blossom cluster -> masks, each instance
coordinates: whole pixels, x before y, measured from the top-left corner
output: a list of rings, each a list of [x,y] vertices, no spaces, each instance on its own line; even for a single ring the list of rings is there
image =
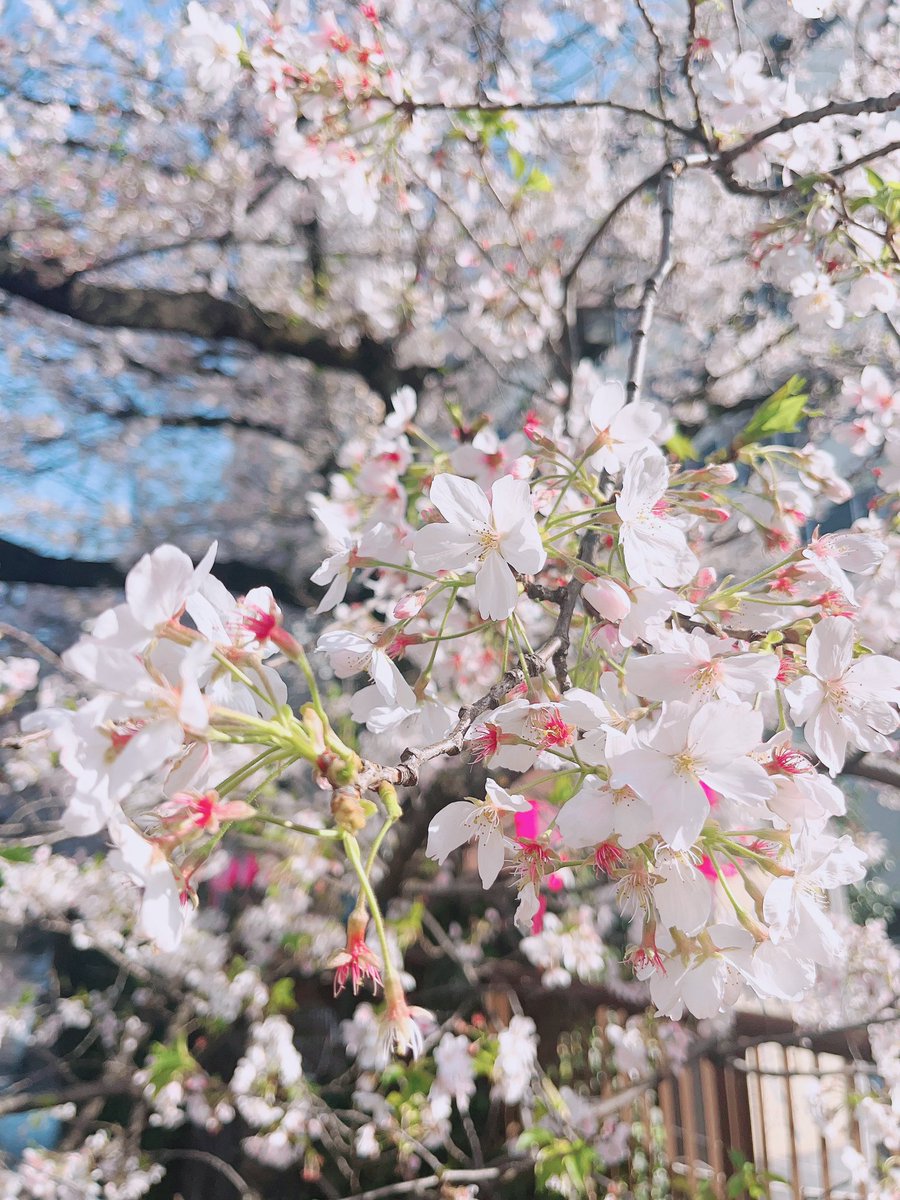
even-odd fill
[[[339,680],[354,681],[349,713],[362,730],[358,751],[338,737],[322,706],[312,667],[266,588],[236,600],[213,576],[214,546],[198,566],[171,545],[145,556],[128,575],[124,603],[102,614],[63,660],[97,691],[86,705],[39,710],[24,721],[29,730],[45,729],[72,781],[64,822],[73,834],[106,833],[113,859],[143,890],[139,928],[167,950],[176,948],[196,898],[195,877],[222,834],[235,822],[280,822],[258,800],[266,783],[301,762],[332,796],[330,819],[297,828],[343,852],[361,887],[345,949],[334,958],[336,987],[386,984],[386,1045],[417,1050],[420,1020],[404,1001],[370,882],[378,844],[401,814],[393,785],[405,782],[403,762],[418,764],[412,783],[448,750],[459,749],[504,779],[488,779],[485,796],[455,800],[431,820],[426,853],[442,864],[462,844],[472,842],[485,889],[507,869],[517,888],[519,928],[536,934],[559,872],[603,871],[632,927],[627,959],[662,1014],[711,1017],[727,1009],[747,984],[762,997],[797,1000],[842,950],[819,898],[864,875],[864,854],[828,824],[846,810],[835,782],[850,750],[885,751],[898,724],[900,669],[891,658],[865,651],[854,623],[856,588],[884,559],[884,542],[867,529],[818,535],[738,582],[700,563],[717,529],[754,511],[740,503],[739,466],[764,479],[772,454],[799,474],[808,495],[840,487],[832,466],[809,451],[748,445],[731,461],[690,469],[674,466],[660,446],[667,424],[652,402],[627,403],[623,387],[581,367],[569,428],[545,429],[534,415],[509,439],[459,426],[457,448],[438,452],[416,427],[415,396],[402,391],[374,437],[347,446],[328,494],[313,499],[330,547],[314,581],[327,588],[319,608],[333,615],[315,650]],[[295,712],[273,654],[300,668],[312,701]],[[534,821],[531,795],[548,781],[565,803]],[[386,822],[365,867],[358,842],[380,805]],[[380,941],[381,961],[365,941],[370,918]],[[771,546],[771,528],[761,505],[755,523]],[[372,595],[346,603],[363,582]]]

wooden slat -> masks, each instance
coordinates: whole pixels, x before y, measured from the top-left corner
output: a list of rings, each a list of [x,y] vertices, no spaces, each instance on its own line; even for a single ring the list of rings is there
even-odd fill
[[[821,1185],[823,1193],[826,1195],[831,1191],[831,1180],[828,1144],[820,1128],[819,1137],[819,1153],[821,1172]],[[822,1071],[821,1055],[815,1055],[815,1064],[816,1070]]]
[[[698,1152],[694,1097],[695,1091],[693,1073],[690,1069],[683,1069],[678,1076],[678,1090],[684,1145],[684,1155],[689,1186],[692,1194],[696,1188],[697,1179],[696,1166],[699,1156]]]
[[[795,1200],[803,1200],[797,1146],[796,1126],[793,1103],[793,1092],[791,1084],[789,1059],[786,1046],[781,1046],[781,1057],[784,1074],[784,1081],[788,1121],[791,1170],[791,1181],[793,1193]]]
[[[850,1107],[849,1100],[850,1091],[857,1091],[856,1080],[850,1063],[848,1063],[848,1072],[846,1078],[847,1100],[846,1106],[848,1117],[849,1131],[853,1144],[858,1153],[863,1154],[863,1148],[860,1128],[856,1115],[856,1109]],[[866,1200],[866,1189],[865,1184],[861,1184],[857,1194],[862,1200]]]
[[[677,1124],[677,1117],[674,1085],[671,1078],[666,1078],[660,1081],[658,1089],[658,1100],[663,1116],[668,1167],[670,1171],[679,1154],[676,1128]]]
[[[758,1050],[748,1050],[746,1056],[747,1065],[754,1082],[755,1096],[759,1127],[759,1143],[762,1156],[762,1166],[764,1171],[769,1171],[769,1162],[766,1131],[766,1115]],[[756,1156],[756,1130],[754,1129],[753,1143],[754,1141],[754,1160]]]
[[[699,1067],[707,1150],[707,1161],[714,1171],[713,1188],[716,1196],[721,1197],[724,1193],[725,1159],[720,1118],[717,1078],[718,1073],[713,1063],[707,1057],[699,1061]]]

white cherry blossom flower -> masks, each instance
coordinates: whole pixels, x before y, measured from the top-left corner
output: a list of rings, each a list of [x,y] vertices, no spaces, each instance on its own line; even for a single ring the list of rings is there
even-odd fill
[[[829,280],[826,276],[811,271],[795,278],[792,285],[793,299],[790,306],[792,315],[800,327],[801,333],[808,336],[822,335],[828,329],[837,330],[843,326],[845,317],[843,305]]]
[[[676,927],[688,936],[693,936],[707,925],[712,911],[713,893],[711,882],[697,868],[688,856],[661,849],[657,854],[653,866],[653,873],[661,877],[661,882],[656,883],[653,890],[653,898],[660,921],[667,928]]]
[[[803,726],[807,742],[834,776],[842,769],[848,745],[853,744],[865,750],[887,751],[891,747],[887,737],[900,723],[893,707],[900,703],[900,663],[884,655],[866,655],[853,662],[855,630],[852,622],[844,617],[826,617],[816,625],[809,637],[806,649],[807,674],[794,681],[785,690],[794,723]]]
[[[608,577],[596,577],[585,583],[582,589],[582,597],[604,620],[617,623],[627,616],[632,606],[632,601],[624,587],[617,581]]]
[[[238,31],[195,0],[187,5],[188,25],[182,34],[182,53],[195,69],[198,84],[202,90],[212,93],[225,93],[239,78],[241,70],[239,55],[242,45]]]
[[[855,597],[854,589],[846,573],[848,571],[866,576],[872,574],[884,559],[887,549],[884,539],[864,532],[840,531],[818,537],[814,536],[802,553],[804,558],[853,604]]]
[[[451,852],[475,837],[477,844],[478,867],[484,889],[490,888],[496,880],[504,864],[505,852],[509,841],[502,832],[502,819],[505,814],[530,811],[530,802],[525,798],[511,796],[493,780],[488,780],[486,786],[487,795],[484,801],[471,799],[454,802],[442,809],[429,824],[426,854],[442,864]]]
[[[651,807],[628,786],[615,788],[590,776],[580,790],[560,808],[556,821],[556,827],[567,846],[577,848],[596,845],[617,837],[622,847],[631,848],[646,840],[657,829],[657,820]]]
[[[627,570],[632,581],[646,587],[674,587],[687,583],[694,575],[698,567],[697,559],[688,546],[683,531],[665,515],[664,495],[669,481],[669,469],[661,452],[655,448],[647,448],[635,455],[626,466],[621,492],[616,501],[616,510],[621,521],[619,535]]]
[[[455,1035],[447,1031],[432,1052],[436,1068],[436,1077],[430,1093],[430,1097],[440,1094],[454,1100],[460,1112],[468,1112],[470,1100],[475,1091],[475,1060],[470,1052],[473,1043],[463,1034]]]
[[[378,522],[358,535],[351,532],[334,505],[313,504],[314,515],[327,531],[330,552],[323,562],[312,574],[311,581],[321,586],[330,585],[316,609],[317,615],[331,611],[344,599],[348,585],[356,568],[368,566],[368,560],[395,563],[400,570],[408,557],[400,545],[396,531],[383,522]]]
[[[476,482],[448,474],[440,474],[430,488],[430,500],[445,519],[446,524],[431,524],[418,531],[414,539],[414,549],[417,561],[426,571],[475,569],[475,599],[483,619],[501,620],[510,616],[519,596],[513,571],[534,575],[543,568],[546,558],[534,516],[529,486],[526,481],[506,476],[493,483],[490,502]]]
[[[109,824],[109,833],[115,848],[109,857],[112,867],[127,873],[142,890],[138,929],[162,950],[169,952],[176,950],[181,941],[190,907],[182,902],[180,887],[165,856],[157,845],[143,836],[132,826],[124,821],[114,821]]]
[[[662,429],[663,417],[651,404],[639,401],[627,405],[625,389],[622,384],[616,381],[600,383],[590,402],[589,415],[590,424],[595,434],[589,465],[595,472],[605,471],[612,475],[616,475],[637,452],[651,445],[654,437]]]
[[[533,473],[535,461],[527,452],[528,443],[523,434],[514,434],[503,442],[492,428],[486,428],[479,431],[472,440],[457,447],[451,452],[450,460],[455,472],[474,479],[486,492],[502,475],[510,475],[517,479],[527,480]]]
[[[409,386],[403,386],[391,395],[392,410],[385,417],[383,425],[392,434],[402,434],[415,417],[417,409],[417,397],[413,388]]]
[[[611,781],[614,787],[630,786],[650,805],[655,815],[658,831],[672,850],[686,851],[696,842],[709,813],[709,801],[704,786],[751,807],[764,805],[776,790],[763,767],[746,756],[761,743],[762,715],[746,706],[713,701],[695,711],[678,701],[666,706],[653,731],[644,737],[639,747],[610,757]]]
[[[734,653],[739,648],[731,639],[714,637],[698,630],[690,633],[675,631],[665,639],[665,653],[630,657],[626,670],[626,683],[632,692],[649,700],[682,700],[701,704],[711,698],[724,699],[735,703],[773,692],[780,662],[774,654]]]
[[[350,630],[334,630],[321,635],[317,641],[316,652],[327,654],[332,668],[339,679],[345,679],[361,672],[367,672],[384,699],[390,706],[398,706],[409,711],[417,709],[417,701],[414,693],[386,652],[367,638]]]
[[[505,1103],[511,1105],[520,1103],[528,1093],[538,1069],[537,1056],[537,1033],[534,1021],[527,1016],[515,1015],[510,1020],[508,1027],[498,1034],[498,1052],[492,1072],[492,1093]]]
[[[764,896],[763,909],[772,942],[776,945],[784,943],[798,955],[821,965],[828,965],[840,959],[843,952],[843,938],[825,912],[822,903],[826,891],[860,880],[865,876],[865,855],[846,834],[838,839],[827,835],[812,836],[807,832],[801,837],[796,850],[793,875],[774,879],[769,885]]]

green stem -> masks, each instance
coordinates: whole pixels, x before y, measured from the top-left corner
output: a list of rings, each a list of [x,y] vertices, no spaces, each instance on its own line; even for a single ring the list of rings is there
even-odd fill
[[[359,880],[362,893],[365,897],[373,923],[375,927],[382,955],[385,981],[396,979],[396,973],[390,957],[384,920],[379,904],[370,880],[362,862],[358,842],[352,834],[345,832],[341,835],[345,853]]]
[[[226,795],[247,778],[252,775],[263,766],[277,758],[284,756],[285,752],[280,749],[267,749],[258,755],[243,767],[237,770],[216,786],[215,790],[220,797]]]
[[[300,833],[326,840],[337,840],[343,836],[340,830],[318,828],[282,818],[262,810],[257,810],[253,818],[289,831]]]

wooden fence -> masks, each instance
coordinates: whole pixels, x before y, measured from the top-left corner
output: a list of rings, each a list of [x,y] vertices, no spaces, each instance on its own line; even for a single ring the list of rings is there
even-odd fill
[[[761,1170],[774,1173],[787,1181],[770,1183],[772,1200],[816,1200],[860,1200],[865,1192],[852,1184],[842,1154],[847,1146],[868,1158],[873,1151],[855,1115],[855,1098],[865,1093],[872,1068],[867,1062],[802,1046],[778,1042],[756,1044],[738,1056],[704,1057],[658,1086],[658,1097],[666,1138],[667,1158],[673,1173],[686,1179],[688,1195],[695,1195],[700,1179],[707,1179],[715,1194],[724,1196],[724,1184],[731,1170],[727,1149],[736,1149]],[[827,1136],[815,1110],[828,1113]]]

